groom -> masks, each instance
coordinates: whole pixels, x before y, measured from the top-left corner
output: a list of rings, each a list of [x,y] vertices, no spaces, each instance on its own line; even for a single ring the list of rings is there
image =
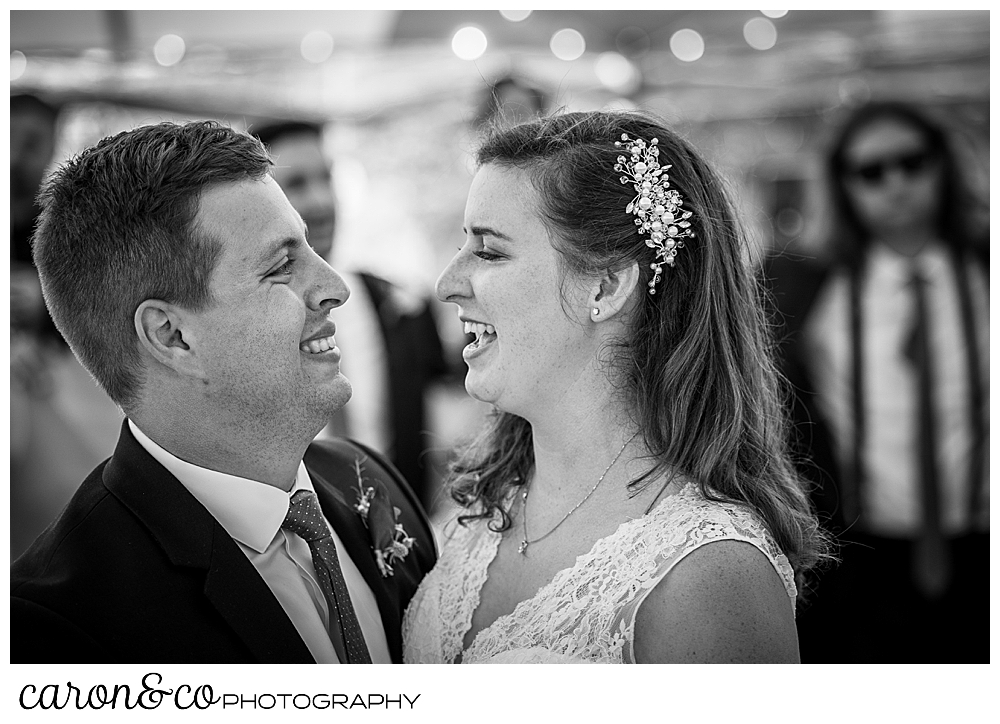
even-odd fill
[[[199,662],[384,663],[401,661],[401,616],[420,579],[435,561],[435,543],[421,505],[397,472],[379,454],[347,440],[311,443],[333,412],[351,398],[350,382],[340,373],[334,312],[350,295],[341,277],[310,248],[303,223],[269,173],[272,163],[258,140],[211,122],[146,126],[105,139],[56,170],[42,194],[43,211],[34,239],[34,255],[46,301],[57,326],[83,364],[126,415],[114,455],[90,474],[61,515],[12,566],[10,662],[69,663]]]

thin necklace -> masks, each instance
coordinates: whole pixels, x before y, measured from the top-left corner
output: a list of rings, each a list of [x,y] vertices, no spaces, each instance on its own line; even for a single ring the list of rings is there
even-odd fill
[[[607,474],[620,457],[629,443],[638,435],[638,431],[626,441],[597,481],[584,498],[573,507],[555,526],[542,536],[533,540],[529,540],[526,526],[528,491],[527,486],[522,493],[522,525],[523,537],[518,547],[518,553],[525,556],[529,545],[542,541],[554,532],[578,509],[590,498],[603,481]]]

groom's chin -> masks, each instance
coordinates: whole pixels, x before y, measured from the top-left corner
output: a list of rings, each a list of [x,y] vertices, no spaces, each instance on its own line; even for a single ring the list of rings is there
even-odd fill
[[[346,406],[353,396],[353,388],[348,379],[340,373],[334,381],[322,391],[319,406],[322,415],[328,418]]]

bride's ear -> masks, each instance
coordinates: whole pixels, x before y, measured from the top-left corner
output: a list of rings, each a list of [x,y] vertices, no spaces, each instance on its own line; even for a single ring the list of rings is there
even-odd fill
[[[618,270],[607,269],[593,286],[591,292],[591,317],[592,321],[598,322],[615,317],[625,308],[639,280],[640,275],[638,262],[634,262]]]

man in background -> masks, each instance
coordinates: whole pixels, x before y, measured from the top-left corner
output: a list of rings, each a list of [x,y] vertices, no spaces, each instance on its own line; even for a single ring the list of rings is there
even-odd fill
[[[11,452],[10,485],[10,560],[21,554],[70,498],[82,476],[113,451],[122,414],[96,386],[88,373],[78,364],[53,323],[44,302],[36,268],[32,261],[30,240],[39,211],[35,198],[55,155],[62,108],[49,99],[29,94],[15,94],[10,97],[10,272]]]
[[[815,592],[797,618],[804,663],[977,663],[989,660],[989,224],[983,200],[974,190],[947,125],[921,108],[894,102],[874,102],[853,110],[828,149],[824,174],[832,213],[820,259],[773,257],[765,271],[777,306],[784,373],[795,388],[796,447],[805,462],[803,473],[814,478],[816,503],[840,541],[841,564],[821,577]]]
[[[428,385],[447,371],[443,353],[429,299],[421,298],[369,270],[339,270],[352,291],[350,302],[336,312],[340,321],[339,344],[345,352],[343,368],[355,391],[350,403],[329,424],[325,434],[346,435],[385,453],[412,486],[428,509],[433,507],[432,465],[427,453],[431,444],[425,397]],[[262,125],[249,130],[266,145],[275,161],[273,175],[293,206],[307,224],[309,243],[321,257],[330,261],[336,232],[337,206],[331,163],[324,150],[321,125],[297,121]]]

